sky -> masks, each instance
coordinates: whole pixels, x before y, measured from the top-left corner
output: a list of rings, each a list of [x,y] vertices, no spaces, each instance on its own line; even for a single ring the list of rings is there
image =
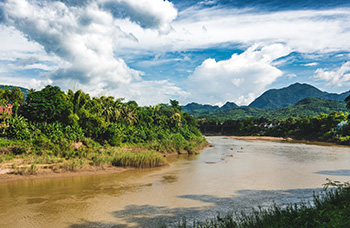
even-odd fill
[[[48,85],[58,86],[65,91],[69,89],[76,91],[80,89],[92,96],[112,96],[136,101],[139,105],[146,106],[161,103],[169,103],[169,99],[176,99],[183,105],[192,102],[204,104],[222,105],[229,101],[241,105],[247,105],[268,89],[285,87],[296,82],[310,84],[324,91],[338,93],[349,91],[350,85],[350,1],[344,0],[146,0],[0,0],[0,84],[19,86],[39,90]]]

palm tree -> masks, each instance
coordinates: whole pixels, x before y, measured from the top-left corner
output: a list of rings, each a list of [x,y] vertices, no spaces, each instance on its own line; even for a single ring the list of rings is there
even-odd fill
[[[136,114],[133,109],[128,106],[124,105],[121,111],[121,116],[122,118],[127,124],[132,125],[136,123],[137,123],[137,119],[138,119]]]

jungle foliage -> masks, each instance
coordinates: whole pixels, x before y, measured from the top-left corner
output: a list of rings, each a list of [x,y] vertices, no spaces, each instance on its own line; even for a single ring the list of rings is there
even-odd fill
[[[324,114],[322,113],[313,117],[308,116],[292,117],[280,120],[276,119],[268,119],[264,117],[256,118],[249,118],[242,120],[236,120],[204,119],[200,121],[200,128],[203,133],[208,135],[215,134],[243,136],[251,136],[249,135],[262,136],[289,137],[300,140],[308,140],[332,142],[343,144],[350,144],[350,126],[348,122],[349,114],[341,112],[333,112],[329,114]]]
[[[141,107],[134,101],[125,102],[121,99],[116,99],[111,96],[92,97],[80,90],[64,92],[57,86],[47,86],[39,91],[30,90],[25,101],[23,92],[18,96],[8,96],[18,91],[15,87],[10,90],[0,90],[0,100],[4,103],[20,104],[18,111],[12,115],[1,114],[0,134],[2,143],[10,142],[11,146],[0,153],[9,157],[19,155],[26,156],[33,155],[58,159],[62,158],[66,160],[73,159],[85,159],[91,163],[109,163],[115,165],[125,166],[148,167],[158,165],[163,161],[161,153],[179,152],[185,150],[189,153],[195,153],[197,148],[206,143],[199,130],[197,121],[190,115],[182,112],[178,102],[174,100],[170,100],[171,105],[161,104],[153,106]],[[112,149],[116,146],[121,148],[129,146],[142,148],[138,156],[126,155],[125,151],[116,151]],[[81,142],[82,146],[74,147],[77,143]]]

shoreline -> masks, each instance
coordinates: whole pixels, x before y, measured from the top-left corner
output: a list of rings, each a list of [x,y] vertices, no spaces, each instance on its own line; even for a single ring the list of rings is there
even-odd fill
[[[299,140],[288,137],[284,138],[285,137],[264,136],[226,136],[232,139],[240,140],[255,141],[253,140],[260,141],[280,142],[297,143],[315,145],[324,146],[341,147],[345,147],[349,148],[349,145],[344,145],[333,142],[305,140]]]
[[[2,168],[0,163],[0,185],[12,182],[41,179],[48,179],[70,177],[84,176],[95,175],[99,175],[119,173],[125,172],[131,170],[138,168],[132,167],[125,167],[105,165],[99,166],[87,165],[75,171],[66,170],[62,169],[55,171],[49,168],[40,168],[36,174],[32,174],[24,175],[11,173],[15,170],[4,167],[4,165]],[[188,151],[183,150],[178,152],[164,153],[163,157],[167,158],[185,154],[191,155]],[[201,151],[209,145],[205,145],[201,145],[196,148],[195,147],[195,151]],[[164,166],[168,164],[167,160],[166,162],[160,166]]]

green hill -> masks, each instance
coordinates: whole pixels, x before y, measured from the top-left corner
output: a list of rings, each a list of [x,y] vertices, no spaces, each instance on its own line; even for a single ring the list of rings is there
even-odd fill
[[[225,111],[235,109],[239,107],[238,105],[237,105],[233,102],[226,102],[220,109],[221,111]]]
[[[346,92],[341,94],[330,93],[322,91],[313,86],[306,84],[295,83],[287,87],[279,89],[273,89],[269,90],[264,93],[250,104],[249,103],[249,107],[253,107],[267,109],[276,109],[286,107],[295,104],[305,98],[310,97],[316,97],[335,100],[339,100],[343,101],[350,93]]]
[[[182,111],[193,115],[198,114],[206,113],[215,111],[220,109],[219,106],[215,106],[206,104],[204,105],[193,102],[183,106],[182,107]]]
[[[321,98],[312,97],[308,97],[300,101],[294,105],[279,109],[275,110],[271,110],[269,114],[266,117],[270,119],[281,119],[286,118],[292,116],[303,116],[301,115],[310,116],[315,116],[321,113],[329,114],[334,111],[338,111],[347,112],[346,103],[343,101],[333,100]]]

